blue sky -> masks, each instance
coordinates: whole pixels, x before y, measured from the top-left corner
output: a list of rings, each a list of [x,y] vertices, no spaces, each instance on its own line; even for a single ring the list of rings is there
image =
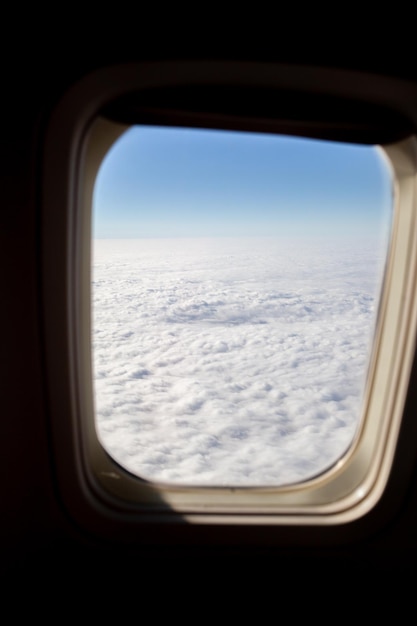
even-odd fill
[[[258,236],[308,237],[315,236],[366,236],[385,232],[390,220],[392,200],[391,178],[383,157],[376,148],[261,134],[170,128],[132,127],[114,144],[101,165],[95,185],[93,220],[94,238]]]

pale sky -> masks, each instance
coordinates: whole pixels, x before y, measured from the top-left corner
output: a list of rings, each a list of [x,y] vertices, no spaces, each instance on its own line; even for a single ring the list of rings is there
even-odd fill
[[[93,223],[95,238],[132,238],[244,236],[329,236],[381,234],[389,226],[392,198],[391,180],[388,167],[377,148],[262,134],[138,126],[130,129],[114,144],[101,165],[95,186]]]

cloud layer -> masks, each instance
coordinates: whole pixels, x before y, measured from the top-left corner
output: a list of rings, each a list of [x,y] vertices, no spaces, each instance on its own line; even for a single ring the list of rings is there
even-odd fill
[[[280,485],[309,478],[335,462],[349,446],[358,426],[375,319],[375,305],[382,273],[383,250],[370,241],[307,242],[249,239],[98,240],[94,242],[93,293],[93,352],[97,432],[102,443],[115,460],[130,471],[148,479],[189,484],[235,485]]]

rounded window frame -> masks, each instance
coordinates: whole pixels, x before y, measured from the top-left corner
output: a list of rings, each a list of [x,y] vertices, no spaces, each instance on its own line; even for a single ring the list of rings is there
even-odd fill
[[[182,84],[249,84],[253,91],[265,85],[309,91],[313,85],[320,85],[324,95],[337,91],[341,96],[369,98],[370,88],[382,94],[396,86],[399,97],[397,108],[402,110],[404,97],[417,119],[417,89],[414,85],[381,77],[371,77],[366,85],[348,71],[346,81],[331,81],[333,75],[340,79],[341,72],[327,70],[269,65],[261,67],[243,63],[161,62],[110,67],[99,70],[75,84],[54,110],[47,133],[44,160],[42,207],[42,271],[44,278],[42,301],[48,399],[53,448],[59,487],[70,511],[85,524],[99,516],[113,525],[149,520],[228,524],[269,524],[281,526],[320,526],[345,524],[360,519],[374,508],[395,478],[394,463],[400,431],[404,424],[403,414],[414,355],[417,323],[417,305],[413,296],[417,281],[417,140],[413,137],[382,148],[391,165],[395,182],[395,209],[392,240],[381,301],[362,426],[354,444],[337,464],[319,476],[299,484],[273,488],[180,487],[143,481],[119,467],[102,448],[95,431],[91,366],[90,273],[91,212],[94,182],[100,164],[111,145],[128,126],[96,117],[109,101],[125,94],[155,87]],[[245,131],[245,120],[238,120],[241,129]]]

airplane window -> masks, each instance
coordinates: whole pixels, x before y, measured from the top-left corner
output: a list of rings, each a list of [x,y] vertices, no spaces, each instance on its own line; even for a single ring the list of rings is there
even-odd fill
[[[104,448],[122,466],[144,479],[184,485],[278,486],[307,480],[331,467],[347,451],[359,429],[379,298],[389,242],[392,212],[392,182],[390,172],[378,148],[263,134],[156,127],[132,127],[113,146],[102,163],[96,180],[93,208],[92,313],[93,369],[97,434]]]

